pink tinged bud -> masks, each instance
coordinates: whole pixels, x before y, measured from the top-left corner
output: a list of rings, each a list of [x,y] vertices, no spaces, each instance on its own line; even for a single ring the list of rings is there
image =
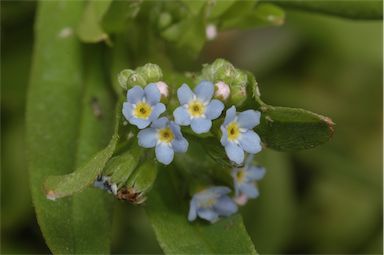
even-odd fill
[[[225,83],[221,81],[220,81],[215,84],[215,97],[220,99],[224,101],[227,100],[230,95],[230,90],[229,86]]]
[[[233,199],[236,203],[237,204],[242,206],[246,204],[248,200],[248,199],[247,195],[243,194],[242,194],[238,196]]]
[[[168,86],[165,82],[161,81],[159,81],[155,83],[160,92],[161,96],[162,97],[167,98],[169,93]]]
[[[208,40],[212,40],[216,38],[217,36],[217,28],[215,24],[208,24],[206,27],[206,37]]]

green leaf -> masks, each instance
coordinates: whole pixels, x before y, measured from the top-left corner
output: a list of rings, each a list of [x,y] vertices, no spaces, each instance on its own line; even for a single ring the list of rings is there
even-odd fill
[[[260,135],[264,145],[272,149],[283,151],[290,151],[308,149],[313,148],[328,141],[332,136],[334,132],[334,124],[330,118],[313,113],[302,109],[267,106],[265,105],[260,108],[262,113],[261,118],[261,123],[256,128],[257,133]]]
[[[59,176],[50,176],[45,183],[44,187],[48,198],[53,200],[74,194],[81,191],[91,184],[102,171],[107,162],[111,157],[116,148],[116,144],[118,140],[118,136],[114,135],[108,146],[104,149],[99,152],[89,161],[82,167],[79,168],[71,174]]]
[[[243,224],[241,216],[237,214],[233,216],[223,219],[213,225],[199,220],[191,223],[187,221],[188,209],[188,201],[180,193],[180,189],[175,187],[176,180],[173,172],[178,169],[160,168],[158,177],[154,189],[150,192],[148,202],[146,206],[146,211],[149,217],[160,245],[166,254],[227,254],[231,253],[242,254],[256,254],[255,249],[249,237]]]
[[[268,0],[275,4],[288,9],[296,9],[326,14],[338,16],[346,18],[357,19],[366,19],[379,20],[383,18],[383,3],[381,0],[363,1],[331,0],[333,1],[323,0],[318,0],[314,1],[302,0],[278,1],[274,1]]]
[[[143,1],[141,0],[132,0],[130,1],[112,1],[110,7],[103,17],[102,20],[102,26],[104,30],[110,33],[115,33],[122,32],[127,29],[127,22],[131,19],[135,18],[139,12]]]
[[[87,73],[83,84],[82,79],[82,55],[80,43],[74,35],[73,31],[81,16],[83,8],[83,3],[79,1],[40,1],[38,7],[35,31],[35,42],[33,62],[27,105],[27,143],[29,160],[28,164],[30,177],[30,185],[38,222],[48,246],[54,254],[99,253],[109,253],[109,211],[103,193],[95,189],[89,189],[73,197],[56,201],[48,201],[43,191],[43,182],[48,175],[62,175],[82,164],[107,144],[112,132],[110,123],[114,117],[111,110],[112,102],[106,85],[103,78],[101,53],[88,55],[89,59]]]
[[[182,4],[183,3],[187,6],[189,11],[195,15],[198,14],[206,3],[207,2],[203,0],[203,1],[184,0],[182,0]]]
[[[205,41],[205,23],[203,13],[198,15],[189,17],[180,21],[180,22],[172,25],[162,32],[161,31],[161,36],[167,40],[174,43],[176,47],[176,49],[182,52],[190,57],[194,57],[200,52],[204,45]],[[185,51],[186,48],[189,51]]]
[[[236,1],[232,0],[226,0],[224,1],[216,1],[208,2],[212,5],[210,6],[209,14],[210,18],[217,18],[228,10]]]
[[[246,10],[246,11],[243,15],[239,15],[231,19],[226,19],[222,21],[221,25],[221,29],[246,29],[264,25],[282,25],[285,19],[285,15],[284,11],[280,8],[272,4],[266,3],[259,3],[255,8]]]
[[[113,0],[104,0],[102,1],[88,1],[84,10],[82,17],[78,26],[77,31],[79,37],[83,42],[90,43],[95,43],[106,40],[109,43],[109,38],[107,32],[106,34],[101,26],[101,21],[104,15],[107,11],[112,1]]]

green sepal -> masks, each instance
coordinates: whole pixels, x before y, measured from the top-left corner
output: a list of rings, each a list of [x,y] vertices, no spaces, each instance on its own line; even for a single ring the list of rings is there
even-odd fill
[[[148,63],[143,66],[136,68],[136,70],[137,74],[141,76],[145,80],[147,84],[153,82],[157,82],[161,80],[163,76],[162,70],[161,69],[158,65],[150,63]]]
[[[225,60],[220,58],[215,60],[212,64],[208,64],[204,65],[199,80],[206,80],[210,81],[214,83],[221,81],[228,85],[230,88],[230,96],[228,101],[227,101],[229,105],[241,106],[247,98],[247,94],[248,78],[247,73],[239,69],[235,68],[232,64]]]
[[[116,183],[118,188],[125,184],[128,179],[139,164],[143,152],[142,148],[138,146],[132,145],[128,150],[120,155],[115,156],[110,159],[107,163],[103,171],[102,175],[111,177],[110,182],[112,183]]]
[[[142,204],[147,198],[147,194],[152,187],[156,179],[157,175],[157,166],[154,160],[148,159],[141,165],[140,165],[130,177],[125,185],[119,189],[116,195],[118,199],[126,200],[134,204]]]

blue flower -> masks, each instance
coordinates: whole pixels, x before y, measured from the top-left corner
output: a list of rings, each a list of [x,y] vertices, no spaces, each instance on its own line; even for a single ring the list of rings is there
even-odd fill
[[[234,180],[235,196],[235,200],[239,205],[243,205],[247,202],[248,198],[256,198],[260,195],[255,182],[260,180],[264,177],[265,173],[265,169],[262,167],[256,166],[252,163],[254,155],[249,155],[246,160],[245,166],[241,168],[236,168],[232,169],[232,176]]]
[[[155,84],[151,83],[146,86],[143,91],[142,87],[136,86],[127,91],[127,101],[123,105],[123,115],[131,124],[136,125],[140,130],[146,127],[152,122],[158,118],[160,114],[164,112],[166,108],[165,108],[164,104],[160,103],[160,99],[161,95],[159,90]]]
[[[177,124],[185,126],[190,125],[193,131],[198,134],[204,133],[209,131],[212,125],[212,120],[218,118],[221,114],[224,108],[224,106],[222,102],[216,99],[211,100],[214,92],[214,86],[211,82],[205,81],[201,81],[196,87],[193,93],[186,83],[182,85],[177,91],[178,98],[181,106],[175,109],[173,115]]]
[[[234,105],[231,108],[227,110],[225,119],[223,124],[221,127],[222,135],[221,139],[221,143],[225,148],[226,153],[230,160],[236,162],[234,163],[241,164],[244,160],[244,151],[252,154],[256,154],[262,149],[260,141],[260,137],[252,130],[255,126],[259,124],[260,120],[260,112],[252,110],[247,110],[243,112],[236,114],[236,109]]]
[[[172,161],[174,156],[174,152],[186,152],[189,144],[187,140],[183,136],[181,132],[180,128],[175,122],[169,121],[165,116],[156,120],[152,123],[151,127],[140,131],[138,134],[138,141],[139,145],[145,148],[151,148],[155,147],[156,158],[162,163],[166,165],[170,164]]]
[[[227,195],[231,191],[229,188],[221,186],[214,186],[216,187],[211,187],[197,193],[193,195],[190,204],[190,208],[188,218],[189,221],[194,221],[198,217],[206,220],[212,223],[216,222],[219,218],[219,216],[229,216],[237,212],[238,208],[234,201]]]

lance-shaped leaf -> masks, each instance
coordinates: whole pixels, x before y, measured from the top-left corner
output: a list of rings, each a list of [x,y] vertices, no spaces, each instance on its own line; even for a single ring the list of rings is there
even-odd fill
[[[38,5],[33,64],[27,104],[27,128],[28,164],[33,202],[35,207],[38,222],[47,244],[54,254],[97,253],[109,253],[109,211],[105,205],[105,199],[96,189],[90,189],[76,197],[54,201],[47,200],[43,188],[43,183],[47,176],[65,174],[81,165],[95,153],[107,145],[112,133],[110,124],[113,118],[110,110],[112,102],[100,68],[102,63],[98,55],[89,59],[86,78],[83,87],[82,76],[82,55],[80,42],[76,38],[73,31],[80,18],[84,3],[77,1],[41,1]]]
[[[260,135],[264,145],[272,149],[283,151],[293,151],[313,148],[328,141],[332,136],[334,132],[334,124],[330,118],[301,109],[281,107],[263,106],[261,108],[262,113],[261,118],[261,123],[256,128],[257,133]]]
[[[56,176],[49,176],[44,184],[45,191],[48,199],[54,200],[63,197],[68,196],[81,191],[88,186],[93,183],[97,176],[100,175],[103,169],[108,161],[112,156],[116,148],[117,143],[119,139],[119,135],[118,134],[121,117],[121,108],[122,106],[120,102],[116,108],[116,117],[115,132],[111,140],[106,148],[100,151],[96,154],[85,164],[71,173],[66,175]],[[93,129],[90,126],[89,129]]]
[[[245,229],[240,215],[235,215],[221,220],[215,224],[211,224],[198,220],[191,223],[187,220],[189,202],[186,197],[181,196],[180,192],[181,188],[174,187],[178,181],[171,171],[177,171],[177,169],[169,169],[161,168],[154,188],[151,192],[146,207],[146,211],[149,217],[161,247],[166,254],[227,254],[231,253],[240,254],[256,254],[253,244]]]
[[[84,12],[78,26],[77,31],[79,37],[83,42],[90,43],[96,43],[105,40],[109,43],[109,37],[107,33],[102,29],[101,22],[103,17],[107,11],[112,1],[113,0],[105,0],[101,1],[88,1],[84,10]]]
[[[314,1],[302,0],[278,1],[273,1],[269,0],[269,1],[286,8],[295,9],[299,9],[307,11],[315,12],[333,15],[347,18],[356,19],[382,19],[383,15],[383,8],[382,1],[378,0],[366,1],[361,1],[331,0],[333,1],[325,0],[318,0]]]

